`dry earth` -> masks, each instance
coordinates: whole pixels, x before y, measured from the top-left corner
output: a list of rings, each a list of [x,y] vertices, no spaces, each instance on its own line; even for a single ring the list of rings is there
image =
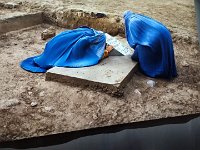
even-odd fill
[[[71,87],[64,84],[53,82],[45,82],[45,74],[34,74],[26,72],[19,67],[20,61],[28,57],[40,54],[43,50],[46,41],[40,40],[40,34],[48,25],[37,26],[31,29],[23,30],[9,33],[0,37],[0,102],[14,99],[16,103],[9,107],[5,106],[0,107],[0,141],[19,139],[28,137],[45,135],[55,133],[91,128],[102,126],[163,118],[198,113],[200,112],[200,63],[199,65],[200,53],[198,48],[195,18],[195,13],[193,0],[173,0],[169,1],[159,0],[151,0],[153,1],[141,0],[132,1],[126,0],[117,0],[113,1],[105,0],[59,0],[55,1],[51,0],[36,1],[12,0],[16,2],[22,2],[19,8],[11,10],[0,9],[0,15],[4,15],[8,12],[13,11],[29,12],[38,11],[46,11],[58,13],[70,9],[76,9],[99,12],[103,12],[121,16],[125,10],[129,9],[152,17],[166,24],[172,33],[178,72],[179,76],[170,82],[162,79],[152,79],[156,81],[156,86],[153,88],[148,87],[146,83],[149,79],[138,71],[134,74],[133,78],[125,89],[124,97],[118,98],[105,94],[100,91],[96,91],[75,87]],[[36,102],[39,104],[35,107],[31,107],[31,102]],[[134,92],[136,88],[141,92],[141,96]],[[3,2],[9,1],[7,0],[0,0]],[[56,30],[61,31],[61,27]]]

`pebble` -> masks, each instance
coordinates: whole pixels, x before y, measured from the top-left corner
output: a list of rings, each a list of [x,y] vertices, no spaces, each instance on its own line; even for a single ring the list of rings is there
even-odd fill
[[[184,67],[189,67],[189,66],[188,62],[184,61],[182,63],[183,68]]]
[[[38,103],[36,102],[31,102],[31,106],[34,107],[38,105]]]
[[[54,27],[50,27],[50,28],[44,30],[41,34],[41,39],[44,40],[48,39],[55,36],[56,35],[56,31]]]
[[[148,80],[147,83],[148,86],[150,87],[154,87],[156,83],[156,82],[152,80]]]
[[[40,98],[41,97],[44,97],[45,96],[45,92],[43,91],[39,93]]]
[[[92,116],[94,120],[98,119],[98,116],[96,114],[92,114],[94,115]]]
[[[49,107],[47,106],[43,108],[47,111],[51,111],[52,109],[52,107]]]
[[[136,89],[133,91],[137,94],[141,96],[141,92],[137,89]]]
[[[32,95],[33,92],[29,91],[28,94],[28,95]]]
[[[8,100],[0,100],[0,109],[5,109],[10,107],[15,106],[21,103],[20,102],[18,99],[10,99]]]

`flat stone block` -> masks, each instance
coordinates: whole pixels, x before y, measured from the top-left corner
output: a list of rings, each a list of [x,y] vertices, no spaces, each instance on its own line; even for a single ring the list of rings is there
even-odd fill
[[[99,64],[90,67],[76,68],[55,67],[53,68],[48,70],[46,74],[46,80],[50,80],[55,81],[68,83],[80,86],[87,86],[99,88],[103,88],[103,89],[112,93],[116,92],[120,90],[129,82],[132,77],[137,64],[136,62],[132,61],[130,56],[111,56],[105,59],[103,59]]]

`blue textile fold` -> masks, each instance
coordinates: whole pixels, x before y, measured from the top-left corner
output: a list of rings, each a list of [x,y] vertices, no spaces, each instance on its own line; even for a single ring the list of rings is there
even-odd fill
[[[26,70],[32,72],[45,72],[49,69],[56,66],[61,67],[83,67],[90,66],[94,65],[98,63],[102,57],[104,53],[106,42],[106,38],[104,33],[93,29],[88,27],[81,27],[76,29],[72,30],[65,31],[59,34],[50,40],[46,45],[44,51],[41,55],[33,57],[28,58],[21,62],[21,67]]]
[[[126,11],[124,14],[125,26],[125,31],[127,40],[130,46],[135,50],[133,56],[132,54],[132,59],[139,62],[140,68],[142,72],[148,76],[153,77],[162,77],[170,79],[177,76],[176,66],[174,56],[173,44],[172,39],[170,33],[166,27],[162,24],[161,23],[146,16],[139,14],[134,13],[130,11]]]

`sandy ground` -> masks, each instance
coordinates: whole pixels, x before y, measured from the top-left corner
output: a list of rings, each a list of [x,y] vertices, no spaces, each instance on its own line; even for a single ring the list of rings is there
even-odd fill
[[[146,83],[149,79],[138,71],[134,74],[133,78],[125,89],[124,97],[118,98],[105,94],[100,91],[96,91],[75,87],[71,87],[61,83],[51,82],[45,82],[45,74],[34,74],[26,72],[19,67],[19,62],[25,58],[39,54],[42,52],[46,41],[40,40],[40,34],[47,26],[45,25],[22,31],[13,32],[0,37],[0,102],[10,100],[20,101],[14,106],[0,108],[0,141],[10,140],[56,133],[90,128],[130,122],[140,121],[191,114],[200,112],[200,66],[199,62],[200,56],[197,43],[197,35],[196,30],[194,5],[192,0],[173,0],[169,1],[159,0],[154,0],[150,2],[146,0],[135,1],[121,0],[116,0],[111,2],[107,0],[100,0],[96,1],[92,0],[77,1],[75,0],[65,1],[59,0],[55,2],[52,0],[35,0],[35,2],[20,0],[13,0],[17,2],[23,2],[18,11],[24,11],[29,12],[39,10],[57,11],[69,8],[105,12],[121,15],[123,11],[128,9],[151,16],[167,25],[173,35],[175,55],[176,56],[177,66],[179,77],[171,81],[159,79],[154,79],[157,85],[153,88],[148,87]],[[39,104],[35,107],[31,107],[31,102],[36,102]],[[141,92],[141,96],[134,92],[136,88]],[[5,11],[0,11],[0,15],[5,14]],[[63,30],[58,27],[58,31]],[[2,0],[3,2],[8,0]]]

